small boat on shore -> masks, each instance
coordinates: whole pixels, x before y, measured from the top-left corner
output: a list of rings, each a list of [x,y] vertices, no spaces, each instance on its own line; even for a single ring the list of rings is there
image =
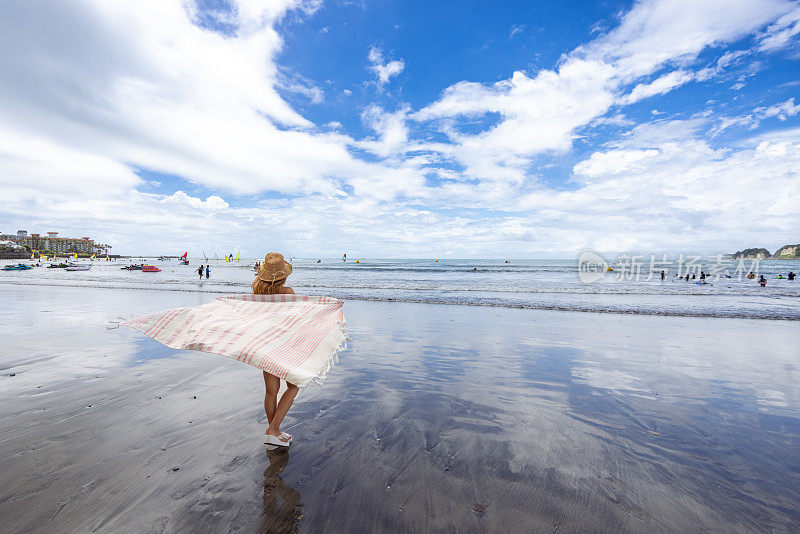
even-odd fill
[[[32,267],[24,264],[19,264],[15,265],[8,265],[4,266],[2,270],[7,271],[15,271],[28,270],[32,269]]]
[[[153,265],[145,265],[140,268],[144,272],[159,272],[162,270],[161,269]]]
[[[142,265],[130,265],[128,266],[122,267],[119,269],[123,270],[127,270],[131,271],[136,270],[142,270]]]
[[[68,271],[87,271],[91,269],[92,265],[88,265],[71,265],[66,267],[65,270]]]

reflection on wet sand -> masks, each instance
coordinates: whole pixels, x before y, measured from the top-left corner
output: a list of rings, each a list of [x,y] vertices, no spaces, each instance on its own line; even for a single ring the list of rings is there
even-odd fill
[[[263,503],[262,514],[259,526],[261,532],[279,533],[296,532],[302,513],[301,498],[300,493],[283,481],[280,475],[288,463],[290,455],[288,448],[266,445],[266,454],[269,459],[270,465],[264,472],[263,489]]]
[[[7,301],[0,300],[0,317],[10,332],[0,364],[9,370],[0,379],[0,532],[261,532],[473,531],[506,532],[553,531],[632,532],[759,531],[798,532],[800,524],[800,438],[800,339],[794,322],[628,316],[365,302],[346,302],[351,345],[321,386],[304,390],[283,425],[295,438],[290,450],[264,451],[263,379],[254,369],[215,355],[172,351],[129,334],[102,328],[106,317],[193,304],[198,296],[60,288],[21,288]],[[39,311],[56,307],[70,320],[54,322]],[[95,349],[83,350],[86,339],[95,339]],[[47,328],[48,338],[29,335]]]

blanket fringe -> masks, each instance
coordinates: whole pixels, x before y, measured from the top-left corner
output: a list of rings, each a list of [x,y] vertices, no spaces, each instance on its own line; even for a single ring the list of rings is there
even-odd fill
[[[324,382],[324,379],[327,373],[333,365],[338,363],[339,360],[338,355],[341,351],[347,350],[349,338],[346,333],[346,322],[341,322],[339,325],[339,331],[342,337],[337,346],[328,358],[327,363],[324,368],[316,377],[312,379],[315,384],[322,386]]]
[[[123,316],[118,316],[116,320],[108,320],[106,326],[106,330],[113,330],[117,329],[124,323],[128,321],[134,317],[132,313],[130,319]]]

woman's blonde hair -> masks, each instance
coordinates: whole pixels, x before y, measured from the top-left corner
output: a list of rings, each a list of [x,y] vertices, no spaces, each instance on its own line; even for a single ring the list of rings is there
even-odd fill
[[[287,279],[285,278],[271,282],[264,281],[256,277],[251,286],[254,294],[277,294],[281,293],[282,288]]]

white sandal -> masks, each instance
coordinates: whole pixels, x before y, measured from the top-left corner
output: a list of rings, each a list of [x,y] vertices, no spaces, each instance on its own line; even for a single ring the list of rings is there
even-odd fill
[[[264,443],[270,445],[282,446],[287,447],[291,444],[291,436],[285,433],[282,433],[281,436],[275,436],[266,434]],[[288,439],[285,437],[288,436]]]

